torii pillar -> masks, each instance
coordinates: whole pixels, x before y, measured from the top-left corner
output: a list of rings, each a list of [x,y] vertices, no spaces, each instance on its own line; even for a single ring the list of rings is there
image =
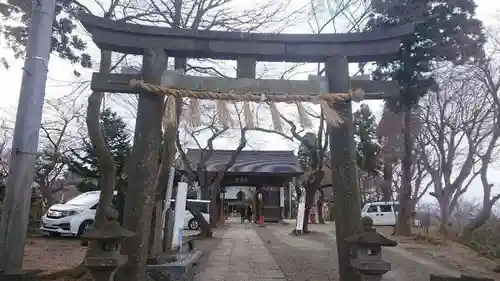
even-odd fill
[[[361,232],[362,228],[361,221],[361,205],[358,187],[354,135],[352,107],[352,102],[335,103],[332,106],[339,114],[343,119],[341,123],[336,126],[329,125],[330,160],[332,169],[332,182],[334,193],[335,202],[334,206],[337,220],[335,222],[340,281],[361,281],[361,276],[354,271],[350,265],[350,252],[351,246],[345,239],[350,235]],[[326,74],[329,92],[347,93],[350,89],[350,83],[348,61],[346,57],[329,57],[326,62]]]

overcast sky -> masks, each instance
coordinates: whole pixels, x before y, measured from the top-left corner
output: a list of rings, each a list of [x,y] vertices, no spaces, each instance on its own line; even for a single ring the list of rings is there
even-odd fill
[[[10,50],[3,48],[0,51],[0,57],[8,57],[11,67],[7,70],[0,67],[0,82],[2,86],[2,101],[0,105],[0,116],[13,120],[15,115],[19,94],[22,72],[22,66],[24,62],[21,60],[14,60]],[[46,97],[48,99],[52,99],[66,95],[71,92],[71,87],[65,85],[74,80],[73,70],[73,66],[53,55],[50,60]],[[263,149],[268,150],[275,149],[279,150],[296,148],[296,144],[286,141],[275,135],[251,134],[250,139],[253,149]],[[476,0],[478,7],[478,17],[487,25],[497,25],[493,16],[500,8],[500,1],[490,0]],[[223,139],[216,143],[217,148],[233,148],[237,145],[234,141]],[[473,186],[468,193],[468,197],[472,197],[481,196],[481,187],[479,183]],[[367,102],[379,117],[382,106],[382,102]],[[307,79],[307,74],[314,74],[314,66],[309,66],[311,73],[303,73],[293,77],[293,79]],[[305,30],[294,28],[293,32],[310,32],[307,25],[303,25]],[[90,77],[91,70],[82,71],[83,77]],[[96,47],[91,43],[91,50],[93,54],[97,51]],[[87,91],[82,96],[83,99],[90,93]],[[112,103],[116,103],[116,99],[108,102],[108,106]],[[248,3],[248,0],[233,0],[244,2]],[[132,126],[133,128],[133,121],[128,119]],[[354,110],[360,106],[354,105]],[[120,106],[115,104],[114,109]],[[0,40],[0,45],[5,45]],[[83,0],[84,3],[90,0]],[[497,170],[494,173],[500,174]],[[124,110],[120,110],[125,114]]]

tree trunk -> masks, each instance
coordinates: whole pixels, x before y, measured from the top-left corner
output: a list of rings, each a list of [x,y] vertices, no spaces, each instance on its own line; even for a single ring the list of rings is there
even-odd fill
[[[119,180],[118,184],[117,185],[117,192],[116,205],[115,207],[118,212],[118,221],[122,226],[123,222],[123,218],[124,208],[126,193],[127,185],[128,183],[124,180]]]
[[[309,224],[310,220],[311,208],[314,202],[315,193],[317,189],[315,186],[311,187],[312,186],[307,186],[305,190],[306,190],[306,194],[305,209],[304,216],[303,233],[308,233],[309,231]],[[311,185],[313,184],[315,183],[311,183]]]
[[[447,234],[448,232],[448,226],[449,222],[450,214],[449,210],[450,200],[449,196],[442,195],[438,197],[437,198],[440,208],[440,225],[439,232],[443,234]]]
[[[395,232],[395,235],[410,237],[411,235],[411,227],[410,223],[411,213],[411,202],[412,188],[411,184],[412,178],[411,168],[412,162],[412,151],[411,128],[411,120],[412,114],[410,105],[403,105],[403,127],[402,131],[404,140],[404,154],[402,164],[403,175],[402,180],[402,184],[399,196],[400,209],[398,213]]]
[[[215,228],[218,220],[219,206],[218,201],[220,196],[214,184],[213,183],[210,187],[211,192],[210,211],[210,220],[209,225],[210,223],[211,228]]]
[[[150,93],[140,93],[139,98],[138,109],[134,139],[133,155],[130,159],[132,168],[129,175],[129,186],[126,198],[123,227],[128,230],[137,233],[137,236],[124,242],[122,248],[122,253],[128,255],[127,263],[116,273],[115,281],[141,281],[146,279],[145,267],[148,255],[149,236],[151,229],[151,218],[154,200],[156,193],[156,185],[158,173],[159,151],[161,144],[161,130],[164,102],[164,97]],[[143,55],[143,68],[142,75],[147,83],[160,84],[162,73],[166,69],[168,61],[163,49],[151,49],[145,51]]]
[[[163,201],[166,195],[169,180],[171,167],[172,167],[176,150],[175,140],[177,128],[177,123],[168,121],[164,126],[164,132],[162,140],[163,142],[161,160],[161,164],[159,169],[156,189],[158,194],[158,196],[153,216],[157,219],[153,222],[154,236],[150,237],[154,242],[150,250],[152,254],[157,254],[168,249],[163,249],[162,232],[165,238],[169,233],[163,231],[165,227],[162,222],[163,209],[167,207]],[[177,116],[176,120],[178,120],[180,116],[179,102],[176,100],[177,108]],[[165,217],[165,224],[171,223],[166,220],[171,218],[169,217]]]
[[[100,173],[99,185],[101,190],[98,206],[94,222],[94,227],[98,229],[102,228],[105,222],[108,209],[112,204],[116,178],[116,165],[114,159],[109,150],[103,136],[100,123],[100,112],[104,95],[104,93],[98,92],[93,92],[88,99],[88,103],[86,120],[89,137],[94,149],[94,153],[98,160],[98,166]],[[104,74],[109,73],[111,65],[111,51],[101,51],[100,58],[100,73]],[[87,257],[96,255],[97,247],[97,243],[90,243],[87,253]]]
[[[462,237],[467,240],[471,238],[473,231],[485,224],[490,218],[492,213],[492,210],[494,203],[489,199],[485,200],[484,200],[482,208],[479,214],[473,219],[466,226],[462,232]]]
[[[392,191],[393,171],[393,163],[387,156],[385,160],[384,158],[383,172],[383,176],[382,191],[382,200],[385,201],[391,201],[392,199]]]
[[[151,256],[155,256],[161,253],[162,251],[161,234],[163,229],[162,220],[163,200],[156,200],[155,205],[152,212],[151,219],[151,227],[152,231],[150,232],[149,245],[149,252]]]
[[[201,233],[200,231],[200,236],[205,237],[213,237],[213,232],[211,226],[211,222],[213,218],[212,212],[217,208],[216,202],[213,202],[212,199],[215,198],[213,187],[213,184],[209,185],[211,183],[208,179],[208,173],[203,170],[197,169],[197,174],[196,172],[198,183],[202,191],[202,200],[212,200],[209,204],[209,221],[206,221],[205,217],[201,216],[199,222]],[[205,221],[205,222],[201,222],[201,220]]]
[[[46,207],[47,209],[51,206],[60,203],[61,200],[58,198],[56,198],[54,193],[49,186],[44,183],[39,183],[39,187],[43,197],[43,199],[45,199],[47,203]]]
[[[324,200],[324,194],[323,189],[319,189],[320,194],[319,198],[317,202],[318,210],[318,222],[321,224],[325,224],[324,214],[323,210]]]

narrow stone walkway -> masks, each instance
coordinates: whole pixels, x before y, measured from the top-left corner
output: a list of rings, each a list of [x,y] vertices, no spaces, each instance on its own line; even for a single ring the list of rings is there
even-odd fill
[[[233,224],[227,231],[222,238],[222,240],[218,247],[212,252],[207,261],[207,267],[196,275],[195,280],[198,281],[284,281],[286,280],[273,258],[255,231],[247,224]]]

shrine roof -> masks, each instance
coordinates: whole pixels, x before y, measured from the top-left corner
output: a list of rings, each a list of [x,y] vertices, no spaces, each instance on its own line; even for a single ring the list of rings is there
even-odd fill
[[[253,173],[282,174],[284,175],[299,174],[303,173],[303,172],[298,163],[298,158],[293,151],[266,151],[244,150],[239,153],[234,164],[227,172],[232,173],[244,174]],[[209,157],[204,164],[205,170],[209,172],[217,172],[223,170],[224,168],[230,160],[234,151],[232,150],[217,150],[211,151],[199,149],[188,149],[186,154],[192,168],[196,170],[197,164],[205,157]],[[183,164],[180,169],[184,169]]]

